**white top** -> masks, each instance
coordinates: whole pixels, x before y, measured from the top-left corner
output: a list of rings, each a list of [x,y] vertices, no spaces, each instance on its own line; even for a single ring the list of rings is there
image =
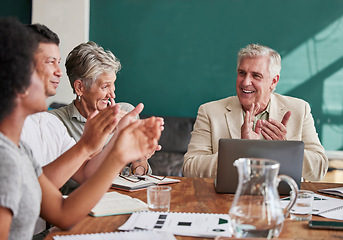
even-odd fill
[[[26,119],[22,130],[21,139],[24,142],[31,148],[33,156],[36,161],[42,167],[50,163],[56,159],[75,144],[75,140],[69,136],[67,130],[61,121],[55,116],[49,113],[45,112],[42,112],[31,115],[29,115]],[[45,221],[39,217],[35,228],[34,233],[35,234],[42,232],[46,227]]]
[[[21,140],[28,144],[31,149],[36,160],[42,167],[52,162],[62,154],[69,149],[75,144],[75,140],[69,136],[66,128],[60,120],[55,116],[49,113],[45,112],[41,112],[28,116],[25,120],[21,136]]]

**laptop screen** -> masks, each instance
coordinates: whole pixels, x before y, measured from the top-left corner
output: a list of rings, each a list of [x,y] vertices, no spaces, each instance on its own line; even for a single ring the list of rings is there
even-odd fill
[[[238,173],[236,167],[232,165],[234,161],[239,158],[264,158],[278,161],[280,165],[279,175],[284,174],[289,176],[294,179],[300,189],[302,173],[304,148],[304,143],[301,141],[282,141],[260,140],[234,139],[219,139],[218,159],[217,176],[215,183],[215,188],[218,193],[235,193],[238,182]],[[290,190],[289,186],[285,183],[281,182],[278,189],[280,194],[289,194]]]

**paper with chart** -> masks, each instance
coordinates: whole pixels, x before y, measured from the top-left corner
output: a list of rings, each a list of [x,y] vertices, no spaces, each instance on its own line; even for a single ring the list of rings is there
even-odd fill
[[[148,211],[146,212],[139,212],[133,213],[126,223],[125,223],[117,229],[122,230],[132,230],[139,229],[159,231],[169,232],[177,235],[201,237],[207,237],[212,238],[218,236],[231,236],[232,231],[228,214],[217,214],[195,213],[166,212],[152,212]]]

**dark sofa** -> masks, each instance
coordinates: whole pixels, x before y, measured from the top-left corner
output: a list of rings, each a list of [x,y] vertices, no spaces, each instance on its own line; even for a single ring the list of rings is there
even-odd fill
[[[171,117],[163,116],[164,120],[164,130],[161,135],[159,143],[162,147],[162,150],[157,152],[149,159],[149,163],[152,169],[153,175],[168,176],[182,176],[183,157],[187,150],[194,124],[196,118],[178,117]],[[141,118],[145,118],[149,116],[141,116]]]

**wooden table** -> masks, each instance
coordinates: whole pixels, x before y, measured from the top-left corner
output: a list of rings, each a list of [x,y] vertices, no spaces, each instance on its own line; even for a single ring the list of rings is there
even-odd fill
[[[187,212],[210,213],[221,213],[227,214],[230,208],[234,195],[232,194],[218,194],[215,192],[213,179],[205,178],[191,178],[181,177],[181,183],[171,184],[172,189],[170,210],[173,212]],[[122,215],[103,217],[94,217],[88,216],[70,230],[66,231],[55,230],[48,235],[45,239],[52,240],[54,235],[61,235],[78,234],[91,233],[110,232],[117,231],[118,227],[125,223],[130,215]],[[343,231],[329,230],[314,230],[307,227],[307,222],[296,221],[286,218],[282,231],[279,237],[281,239],[321,239],[325,240],[334,239],[339,239],[343,240]],[[343,186],[343,184],[325,183],[315,183],[303,182],[301,188],[314,191],[316,194],[318,189]],[[134,192],[117,191],[140,199],[146,202],[146,190]],[[313,220],[325,220],[330,221],[330,219],[326,219],[318,216],[313,216]],[[200,239],[190,237],[176,236],[177,239]],[[225,238],[228,239],[235,239],[233,238]]]

